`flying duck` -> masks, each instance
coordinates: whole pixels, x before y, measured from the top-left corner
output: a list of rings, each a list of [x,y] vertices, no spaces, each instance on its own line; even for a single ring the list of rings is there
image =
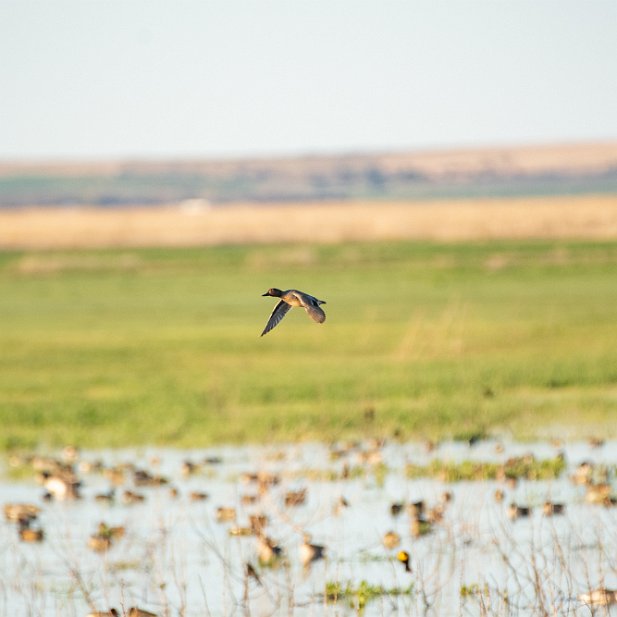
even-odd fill
[[[281,298],[274,309],[261,335],[263,336],[275,327],[283,318],[292,307],[300,307],[304,308],[311,319],[318,323],[323,323],[327,317],[319,305],[327,303],[326,302],[306,293],[294,289],[290,289],[285,291],[275,288],[271,288],[261,296],[269,296]]]

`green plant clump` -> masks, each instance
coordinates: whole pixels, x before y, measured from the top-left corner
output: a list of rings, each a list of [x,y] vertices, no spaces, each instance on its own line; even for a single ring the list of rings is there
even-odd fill
[[[518,457],[510,459],[504,463],[469,461],[453,462],[440,459],[434,459],[427,465],[407,464],[406,469],[407,478],[436,478],[446,482],[472,481],[516,479],[541,480],[556,479],[566,470],[566,462],[563,456],[558,456],[551,458],[538,460],[534,457]]]
[[[325,589],[325,598],[327,603],[334,603],[342,601],[348,602],[349,606],[358,610],[362,610],[368,602],[377,598],[385,596],[396,596],[411,595],[413,589],[413,585],[403,588],[399,587],[385,588],[380,585],[372,585],[363,579],[358,585],[348,582],[344,584],[339,582],[326,582]]]

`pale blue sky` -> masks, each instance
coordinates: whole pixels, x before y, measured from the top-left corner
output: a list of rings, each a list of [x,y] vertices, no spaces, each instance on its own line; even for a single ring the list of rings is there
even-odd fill
[[[39,0],[0,0],[0,158],[54,157],[203,156],[323,152],[574,141],[617,138],[617,1],[592,0],[425,0]]]

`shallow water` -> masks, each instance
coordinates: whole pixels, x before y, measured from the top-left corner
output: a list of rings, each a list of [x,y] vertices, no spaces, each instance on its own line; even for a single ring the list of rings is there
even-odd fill
[[[547,443],[524,444],[506,443],[498,454],[495,442],[485,441],[471,447],[464,443],[445,443],[429,453],[422,444],[387,443],[380,451],[385,467],[359,462],[359,450],[367,449],[366,443],[333,462],[327,445],[309,444],[270,447],[231,447],[186,451],[159,449],[81,452],[80,461],[102,460],[106,466],[128,462],[166,477],[180,494],[172,498],[169,486],[134,489],[147,497],[142,504],[124,505],[119,496],[125,488],[133,488],[131,481],[117,489],[117,500],[111,505],[96,502],[93,495],[110,490],[110,482],[100,474],[80,474],[84,483],[81,500],[42,502],[43,488],[32,480],[11,480],[6,473],[0,483],[0,504],[31,501],[43,507],[39,519],[47,537],[41,544],[20,543],[14,523],[0,522],[0,615],[81,617],[94,608],[126,610],[133,604],[162,615],[340,615],[357,613],[358,596],[329,603],[324,599],[325,582],[358,585],[363,581],[390,590],[412,590],[401,595],[383,594],[367,602],[363,615],[541,615],[543,606],[550,615],[591,615],[590,609],[577,599],[578,594],[600,586],[617,588],[617,509],[585,503],[585,488],[573,484],[568,477],[584,459],[614,469],[617,464],[617,441],[595,449],[586,443],[563,444],[568,468],[561,478],[549,481],[521,481],[513,490],[496,481],[469,481],[448,484],[434,479],[408,479],[405,474],[406,463],[425,464],[432,459],[498,461],[530,453],[539,459],[555,457],[559,449]],[[259,567],[256,556],[256,538],[229,536],[230,524],[215,521],[217,506],[236,506],[239,525],[247,525],[249,513],[264,513],[270,518],[266,533],[284,548],[286,559],[276,567]],[[411,538],[408,513],[391,516],[390,503],[424,501],[435,504],[446,489],[454,494],[443,521],[424,537]],[[100,521],[126,527],[126,535],[105,552],[97,555],[86,544]],[[280,484],[272,487],[254,505],[242,506],[241,495],[257,494],[256,484],[242,482],[241,473],[260,471],[280,474]],[[306,569],[299,564],[298,551],[305,531],[327,548],[327,557]],[[412,574],[405,571],[394,550],[383,548],[382,535],[389,530],[397,531],[411,557]],[[207,464],[188,478],[180,472],[184,459],[200,462],[207,457],[221,457],[221,464]],[[531,517],[510,522],[505,513],[510,501],[533,507]],[[306,504],[285,508],[282,497],[288,490],[308,488]],[[564,516],[545,517],[541,507],[546,499],[567,504]],[[346,463],[358,472],[352,479],[314,479],[342,469]],[[243,574],[247,561],[258,569],[261,584]],[[493,495],[497,487],[506,490],[506,501],[497,504]],[[206,501],[191,501],[191,490],[209,493]],[[343,495],[350,505],[334,514],[333,507]],[[617,615],[617,611],[602,609],[597,614]]]

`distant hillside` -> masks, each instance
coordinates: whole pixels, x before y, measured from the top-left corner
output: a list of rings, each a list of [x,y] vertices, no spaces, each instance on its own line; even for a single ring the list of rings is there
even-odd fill
[[[589,144],[401,153],[384,153],[221,160],[151,161],[43,163],[0,163],[0,207],[32,205],[83,205],[110,206],[171,204],[193,199],[205,199],[212,203],[302,201],[372,199],[423,199],[551,195],[594,193],[617,193],[617,142]]]

